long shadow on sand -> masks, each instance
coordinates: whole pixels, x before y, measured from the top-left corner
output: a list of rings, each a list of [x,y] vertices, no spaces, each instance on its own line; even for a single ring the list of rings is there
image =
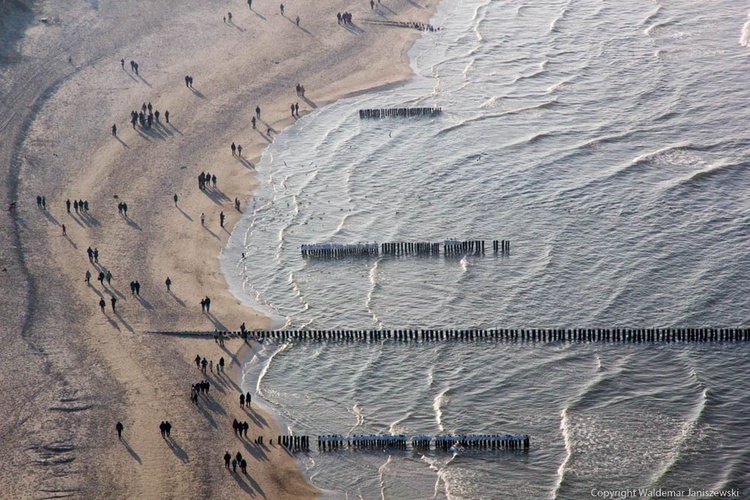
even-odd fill
[[[60,226],[60,224],[56,218],[48,211],[46,210],[42,210],[42,212],[46,219],[53,224],[57,226]]]
[[[231,474],[240,487],[250,496],[254,498],[257,496],[256,491],[264,498],[266,498],[265,494],[258,484],[253,480],[251,476],[245,474],[233,472]],[[248,482],[244,482],[246,481],[242,477],[247,478]]]
[[[137,461],[140,464],[142,464],[142,461],[140,457],[133,449],[129,444],[126,439],[122,439],[122,442],[124,446],[133,459]]]
[[[254,165],[248,160],[243,157],[239,156],[236,156],[237,160],[244,166],[247,168],[254,169]]]
[[[190,89],[193,93],[193,94],[202,99],[205,99],[205,95],[198,90],[191,86]]]
[[[116,312],[115,315],[118,319],[126,328],[129,332],[133,333],[134,331],[132,327],[123,319],[119,312]]]
[[[169,293],[180,306],[185,307],[186,307],[186,305],[184,301],[182,300],[177,296],[170,290]]]
[[[189,457],[187,453],[171,438],[166,438],[165,441],[169,447],[172,452],[184,463],[189,462]]]
[[[313,101],[306,97],[302,96],[302,98],[308,105],[309,106],[314,109],[316,109],[319,107]]]
[[[152,86],[149,81],[147,81],[144,77],[139,74],[137,74],[137,77],[144,83],[149,87],[152,88]]]
[[[264,450],[262,449],[256,444],[243,437],[236,436],[239,441],[243,444],[246,450],[255,460],[260,461],[269,461],[269,460]]]
[[[245,412],[247,416],[253,423],[256,427],[268,427],[267,421],[263,417],[256,413],[245,409]]]
[[[146,309],[149,310],[153,310],[154,308],[150,302],[146,299],[140,296],[141,295],[136,295],[136,298],[141,305]]]
[[[227,330],[226,326],[217,319],[214,315],[209,312],[204,313],[212,322],[213,323],[215,328],[219,330],[225,331]]]
[[[204,224],[204,229],[215,238],[220,240],[221,239],[219,235],[214,232],[206,226]]]
[[[177,134],[182,135],[184,134],[174,125],[170,123],[169,125]]]
[[[64,237],[72,246],[75,250],[76,249],[78,248],[76,243],[66,234]]]
[[[351,33],[356,34],[360,34],[365,32],[365,30],[361,28],[352,22],[347,24],[343,24],[344,28]]]
[[[181,212],[184,217],[188,219],[188,221],[192,222],[194,220],[184,211],[183,211],[181,207],[177,206],[178,210]]]
[[[121,145],[127,149],[130,149],[129,145],[120,138],[119,135],[115,135],[115,137],[121,144]]]
[[[234,28],[243,33],[246,31],[245,29],[237,25],[231,20],[230,20],[226,23],[230,26]]]
[[[229,197],[220,190],[216,188],[207,188],[202,192],[207,196],[215,203],[219,205],[223,205],[223,201],[230,201]]]
[[[308,35],[312,37],[314,37],[311,32],[301,26],[297,25],[295,20],[294,20],[289,17],[284,16],[284,18],[288,20],[290,23],[294,25],[299,29]]]
[[[252,10],[255,15],[263,20],[266,20],[266,17],[265,17],[258,12],[252,9],[249,10]]]
[[[137,223],[127,216],[123,216],[128,225],[132,227],[138,231],[142,231],[142,229]]]

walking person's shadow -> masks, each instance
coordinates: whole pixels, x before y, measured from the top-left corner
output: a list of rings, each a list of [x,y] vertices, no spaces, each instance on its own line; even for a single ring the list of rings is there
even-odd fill
[[[171,437],[167,437],[165,441],[172,452],[184,463],[189,463],[189,456]]]
[[[122,442],[128,452],[138,463],[142,465],[142,461],[140,457],[133,449],[129,444],[125,438],[124,439],[123,437]]]

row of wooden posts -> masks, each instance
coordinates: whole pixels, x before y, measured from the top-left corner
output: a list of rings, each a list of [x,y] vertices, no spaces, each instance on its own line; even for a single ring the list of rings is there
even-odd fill
[[[349,244],[324,243],[320,244],[303,244],[300,248],[302,256],[308,258],[316,258],[333,259],[347,257],[363,257],[383,255],[398,256],[412,255],[435,256],[443,255],[448,256],[481,255],[485,254],[485,240],[446,240],[442,242],[400,242],[372,243],[368,242]],[[493,253],[507,255],[510,251],[510,240],[492,240]]]
[[[360,109],[359,112],[360,119],[371,118],[402,117],[409,117],[430,115],[430,116],[442,113],[442,108],[438,107],[419,107],[413,108],[406,107],[402,108],[390,108]]]
[[[562,328],[560,329],[417,329],[351,330],[274,330],[250,331],[249,335],[263,339],[322,341],[332,340],[355,341],[380,341],[384,340],[405,341],[476,341],[487,340],[533,342],[600,342],[619,343],[722,342],[741,342],[750,340],[750,328],[587,328]]]
[[[405,435],[355,435],[351,436],[335,435],[318,436],[318,449],[324,451],[332,451],[341,449],[360,450],[378,450],[387,449],[406,450],[410,448],[416,450],[424,450],[449,451],[454,447],[483,450],[494,449],[530,449],[530,435],[438,435],[434,436],[420,435],[409,437]]]

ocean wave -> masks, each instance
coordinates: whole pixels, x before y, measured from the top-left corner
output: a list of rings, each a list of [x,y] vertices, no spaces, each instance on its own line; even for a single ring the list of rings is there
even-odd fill
[[[439,393],[434,397],[433,402],[433,410],[435,417],[435,421],[440,432],[445,432],[445,428],[443,422],[443,413],[442,408],[450,401],[448,396],[451,391],[451,387],[446,387]]]
[[[641,25],[647,25],[657,17],[661,10],[662,6],[659,4],[657,4],[656,8],[652,11],[641,21]]]
[[[675,23],[675,19],[670,19],[663,21],[654,23],[650,25],[644,29],[644,35],[651,35],[653,31],[668,27]]]
[[[567,13],[567,5],[559,11],[557,15],[551,22],[548,29],[547,34],[551,34],[558,31],[558,27],[560,22],[564,19]]]
[[[739,40],[739,44],[744,47],[750,47],[750,14],[749,12],[748,17],[742,28]]]
[[[563,485],[568,464],[572,458],[572,450],[571,437],[569,425],[568,409],[567,407],[562,409],[560,416],[560,430],[563,438],[563,442],[566,455],[557,470],[556,481],[550,496],[555,500],[558,496]]]
[[[672,188],[682,188],[691,186],[710,179],[716,176],[719,176],[730,173],[736,170],[745,171],[748,165],[747,163],[734,163],[723,161],[722,161],[709,165],[707,168],[700,170],[683,179],[679,179],[677,183],[672,186]]]

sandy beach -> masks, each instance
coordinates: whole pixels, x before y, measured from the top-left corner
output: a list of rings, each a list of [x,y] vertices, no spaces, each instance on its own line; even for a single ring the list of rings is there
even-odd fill
[[[240,214],[233,205],[236,198],[245,208],[258,181],[253,168],[264,148],[280,130],[294,123],[289,104],[299,103],[300,116],[343,96],[406,80],[412,74],[406,54],[419,31],[371,24],[365,20],[427,21],[436,6],[425,1],[385,0],[380,4],[338,2],[322,5],[289,1],[281,15],[279,3],[210,0],[191,3],[78,0],[69,2],[5,2],[0,47],[0,160],[5,178],[0,195],[4,207],[17,203],[2,219],[0,251],[3,395],[0,407],[0,487],[7,498],[227,498],[238,495],[268,498],[307,498],[320,493],[304,479],[293,456],[267,441],[280,432],[269,414],[239,408],[238,370],[242,360],[242,340],[228,340],[223,348],[210,339],[149,333],[154,331],[237,330],[243,321],[250,328],[268,327],[269,319],[241,305],[228,289],[217,258]],[[130,126],[129,115],[148,102],[161,112],[161,121],[149,129]],[[225,374],[201,374],[193,362],[197,354],[216,363],[222,355],[231,365]],[[248,475],[229,473],[221,458],[226,450],[248,457]],[[202,396],[197,407],[189,399],[191,383],[210,380],[210,397]],[[233,418],[250,422],[250,440],[240,440],[231,431]],[[217,186],[199,191],[197,177],[203,170],[217,177]],[[66,212],[66,200],[87,200],[88,213]],[[163,440],[157,432],[162,420],[173,423],[172,440]],[[353,25],[338,25],[336,12],[352,12]],[[263,111],[256,130],[250,124],[256,105]],[[231,155],[231,142],[243,145],[243,158]],[[111,284],[97,282],[98,272],[112,272]],[[201,312],[200,300],[211,297],[211,313]],[[99,262],[89,262],[86,249],[97,248]],[[124,423],[123,442],[117,441],[115,422]],[[133,296],[128,283],[138,280],[141,295]],[[305,98],[295,95],[296,83],[306,86]],[[128,203],[127,217],[117,212],[119,203]],[[44,196],[46,209],[37,207],[36,196]],[[139,75],[131,71],[130,60],[139,63]],[[94,274],[89,285],[83,280],[87,270]],[[193,76],[193,87],[184,84],[187,75]],[[224,227],[219,224],[220,211],[226,215]],[[266,445],[252,442],[263,434]]]

